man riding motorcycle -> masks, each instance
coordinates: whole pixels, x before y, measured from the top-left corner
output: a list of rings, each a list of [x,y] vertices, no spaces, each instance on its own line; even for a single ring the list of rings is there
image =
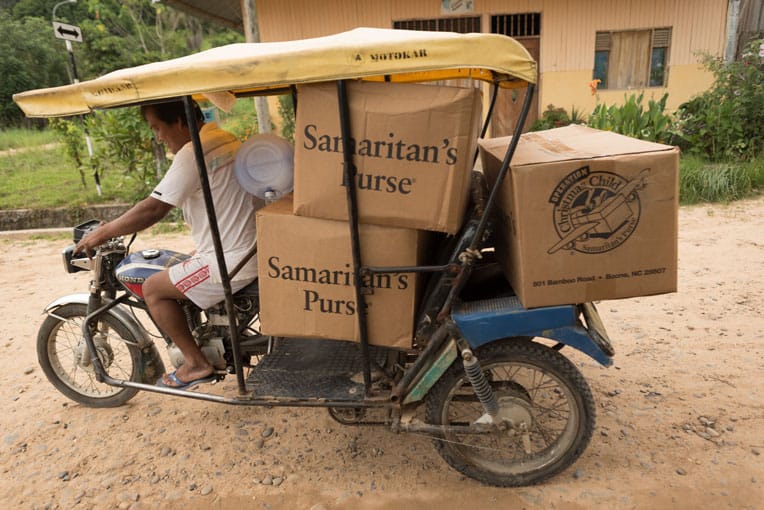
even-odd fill
[[[75,252],[88,252],[111,238],[140,231],[160,221],[176,206],[182,209],[185,220],[190,226],[196,250],[191,258],[150,276],[143,285],[143,297],[156,324],[181,349],[185,362],[176,370],[162,376],[156,384],[174,388],[187,388],[215,380],[214,369],[195,342],[187,323],[179,300],[190,300],[203,310],[224,299],[224,289],[216,257],[191,139],[191,129],[184,114],[183,101],[143,105],[142,114],[158,140],[165,143],[175,157],[165,176],[148,197],[139,202],[118,218],[102,225],[85,237],[76,245]],[[256,238],[255,212],[263,203],[244,190],[236,179],[234,168],[235,157],[241,143],[233,135],[219,128],[215,122],[205,124],[199,106],[194,104],[215,211],[227,268],[235,267],[251,250]],[[257,257],[251,257],[231,280],[231,289],[234,293],[257,279]]]

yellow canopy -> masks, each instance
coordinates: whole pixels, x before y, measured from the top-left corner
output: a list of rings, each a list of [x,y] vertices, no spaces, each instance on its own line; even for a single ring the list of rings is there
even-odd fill
[[[326,37],[285,42],[232,44],[180,58],[115,71],[96,79],[71,85],[30,91],[13,95],[14,100],[29,117],[49,117],[82,114],[94,109],[128,105],[180,96],[226,91],[237,95],[262,92],[294,84],[346,79],[405,81],[423,81],[468,78],[499,82],[502,87],[514,87],[536,82],[536,63],[521,44],[506,36],[490,34],[463,34],[366,28],[357,29]]]

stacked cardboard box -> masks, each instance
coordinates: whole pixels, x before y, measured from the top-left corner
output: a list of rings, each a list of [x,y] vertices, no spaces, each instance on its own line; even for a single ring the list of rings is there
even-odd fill
[[[341,139],[337,89],[334,83],[311,85],[298,88],[298,108],[295,141],[295,179],[294,212],[299,215],[347,221],[346,189],[343,179],[343,143],[350,143],[357,169],[356,184],[359,200],[359,214],[361,222],[453,233],[460,228],[468,199],[471,171],[481,119],[481,95],[478,89],[426,85],[350,82],[348,87],[350,122],[353,139],[345,142]]]
[[[498,199],[497,255],[507,277],[526,308],[675,292],[677,282],[678,148],[639,140],[612,133],[574,125],[521,136],[507,176],[500,189]],[[480,140],[482,164],[489,184],[494,184],[511,137]]]
[[[349,226],[346,222],[293,215],[291,197],[287,197],[259,211],[257,215],[259,282],[261,298],[261,326],[263,333],[276,336],[300,336],[358,341],[360,337],[357,318],[358,306],[356,299]],[[412,273],[372,274],[366,284],[373,292],[366,296],[369,340],[371,344],[410,349],[413,336],[414,311],[419,293],[419,279]],[[426,232],[419,230],[363,224],[360,228],[361,258],[367,266],[411,266],[422,263],[426,245]]]
[[[479,90],[439,86],[351,82],[348,87],[352,140],[346,141],[341,138],[336,83],[299,86],[295,152],[295,197],[279,201],[258,212],[258,255],[261,302],[261,327],[264,334],[279,336],[300,336],[359,341],[359,334],[345,184],[343,180],[343,143],[351,143],[357,170],[357,190],[360,225],[361,261],[366,266],[409,266],[426,264],[427,230],[454,233],[461,227],[469,192],[471,168],[479,130],[481,100]],[[411,348],[419,287],[419,275],[411,273],[372,275],[366,284],[373,292],[365,296],[370,344],[401,348]]]

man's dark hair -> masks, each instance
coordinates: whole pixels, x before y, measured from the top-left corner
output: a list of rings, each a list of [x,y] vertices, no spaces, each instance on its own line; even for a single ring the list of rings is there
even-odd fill
[[[185,105],[183,101],[174,101],[169,102],[141,105],[140,111],[145,120],[147,110],[151,109],[159,120],[165,123],[170,124],[175,123],[179,118],[183,125],[187,125],[185,114]],[[204,118],[200,108],[195,101],[193,103],[197,124],[201,126]]]

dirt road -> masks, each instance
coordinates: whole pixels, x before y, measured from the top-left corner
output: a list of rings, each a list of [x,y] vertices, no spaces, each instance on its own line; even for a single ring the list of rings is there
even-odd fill
[[[0,269],[4,275],[0,288],[0,393],[3,405],[0,415],[0,500],[5,508],[131,508],[281,508],[322,510],[345,509],[428,508],[443,510],[482,508],[567,509],[764,508],[764,201],[764,197],[727,206],[696,206],[680,210],[680,290],[677,294],[599,303],[599,307],[617,351],[614,366],[607,369],[566,349],[591,384],[598,410],[598,424],[590,446],[573,467],[542,486],[514,489],[493,489],[464,478],[441,461],[426,438],[410,435],[396,435],[383,428],[340,426],[321,409],[243,408],[141,394],[119,409],[94,410],[69,402],[48,383],[37,364],[34,343],[44,304],[63,294],[87,291],[87,274],[65,275],[59,253],[67,241],[0,238]],[[177,235],[151,237],[139,238],[139,246],[163,246],[182,250],[190,245]]]

